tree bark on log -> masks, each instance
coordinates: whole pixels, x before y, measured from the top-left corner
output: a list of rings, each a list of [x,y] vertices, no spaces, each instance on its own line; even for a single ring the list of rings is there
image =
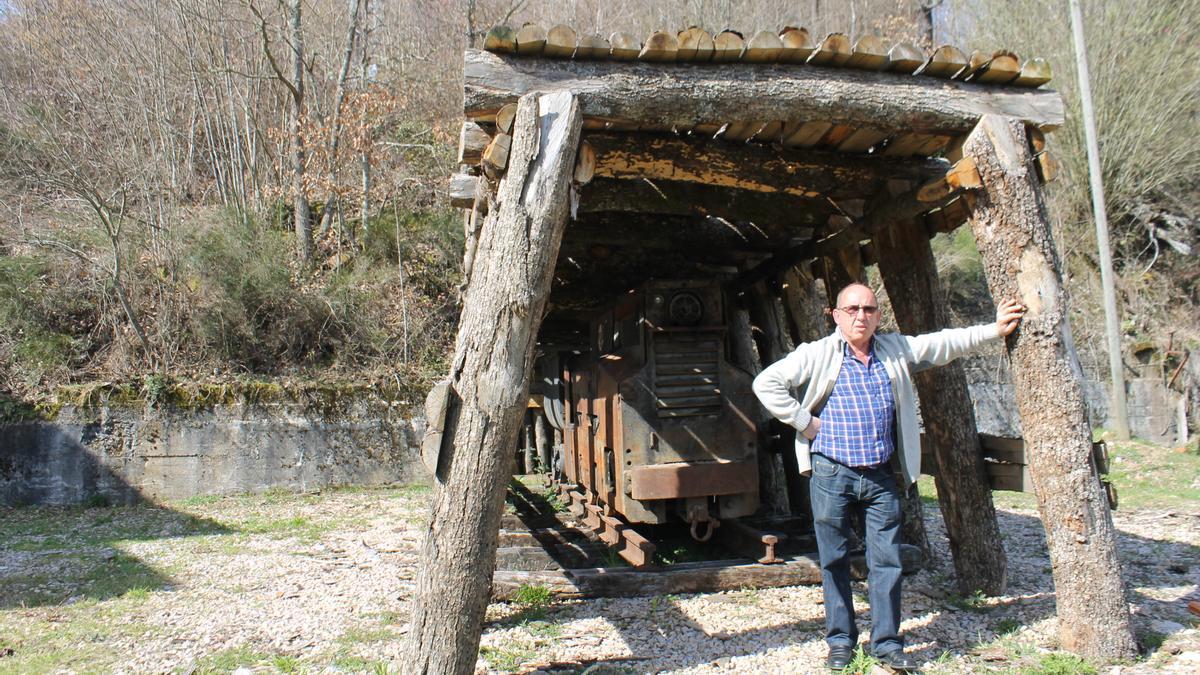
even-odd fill
[[[576,100],[567,91],[548,95],[521,97],[508,172],[499,186],[497,203],[482,228],[470,284],[466,291],[450,376],[451,386],[461,403],[447,422],[447,443],[443,445],[416,585],[404,673],[472,673],[475,668],[480,635],[495,560],[505,487],[513,465],[512,451],[525,413],[536,336],[541,322],[568,210],[568,191],[582,120]]]
[[[675,65],[666,68],[650,64],[603,61],[573,61],[508,57],[476,50],[465,51],[464,109],[468,118],[489,121],[502,106],[531,91],[574,91],[586,117],[666,129],[689,129],[696,125],[762,121],[802,122],[816,120],[853,126],[870,126],[885,130],[951,135],[966,133],[983,114],[996,113],[1016,117],[1034,126],[1052,130],[1064,121],[1063,98],[1055,91],[977,85],[926,77],[907,77],[849,69],[733,64]]]
[[[957,577],[959,592],[967,596],[979,590],[989,595],[1000,595],[1006,587],[1007,563],[976,428],[976,423],[964,371],[958,363],[915,373],[926,441],[931,446],[939,469],[935,481]],[[875,238],[878,266],[900,330],[913,335],[939,330],[950,326],[945,297],[924,225],[916,221],[899,221],[888,231]]]
[[[788,149],[742,144],[716,144],[709,141],[677,137],[604,133],[590,133],[586,137],[595,154],[594,176],[600,178],[667,180],[699,183],[707,187],[750,190],[811,199],[857,199],[880,192],[888,180],[907,180],[922,184],[943,177],[950,167],[943,159],[893,159],[870,156],[802,149]]]
[[[970,219],[993,298],[1016,298],[1028,308],[1023,321],[1008,343],[1028,464],[1052,561],[1061,647],[1089,658],[1108,660],[1133,658],[1137,652],[1109,506],[1093,462],[1091,436],[1082,389],[1083,376],[1071,337],[1061,269],[1023,125],[1018,121],[987,115],[963,144],[963,154],[975,159],[983,184]]]
[[[774,515],[791,513],[788,495],[788,487],[781,457],[761,442],[759,448],[759,489],[761,512]],[[763,368],[754,340],[749,311],[742,307],[734,307],[730,312],[729,339],[734,362],[753,375],[757,375]],[[755,423],[761,431],[769,422],[769,416],[761,406],[756,406]],[[731,297],[727,301],[731,307],[736,300]],[[765,435],[760,433],[760,440]]]

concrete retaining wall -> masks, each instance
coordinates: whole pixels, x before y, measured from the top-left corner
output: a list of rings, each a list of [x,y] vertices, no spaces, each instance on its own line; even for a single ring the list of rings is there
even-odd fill
[[[178,499],[196,495],[256,492],[271,488],[307,490],[330,486],[421,482],[427,480],[419,459],[419,440],[424,421],[412,417],[412,411],[380,401],[352,402],[333,419],[288,404],[219,406],[203,411],[110,408],[86,409],[64,408],[54,422],[26,422],[0,426],[0,504],[79,504],[100,497],[112,503]]]

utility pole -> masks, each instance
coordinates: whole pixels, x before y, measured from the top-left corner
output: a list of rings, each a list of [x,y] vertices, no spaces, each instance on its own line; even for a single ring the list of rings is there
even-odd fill
[[[1100,261],[1112,390],[1111,394],[1113,430],[1119,440],[1128,440],[1130,436],[1123,369],[1121,344],[1106,207],[1087,59],[1079,0],[1069,0],[1070,14],[1077,67],[1079,88],[1085,131],[1090,185]]]

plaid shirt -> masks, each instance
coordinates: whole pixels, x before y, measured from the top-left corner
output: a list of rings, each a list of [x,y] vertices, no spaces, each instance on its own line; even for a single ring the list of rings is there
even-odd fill
[[[812,451],[847,466],[874,466],[886,462],[895,451],[894,426],[895,399],[890,380],[882,362],[876,357],[872,340],[869,362],[865,364],[854,357],[848,344],[844,345],[842,365],[832,391],[820,416],[821,427],[812,445]]]

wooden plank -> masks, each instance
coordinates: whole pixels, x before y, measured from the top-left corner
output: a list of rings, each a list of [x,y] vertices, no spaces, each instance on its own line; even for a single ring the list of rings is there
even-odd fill
[[[655,30],[647,39],[638,56],[638,60],[652,62],[670,62],[675,61],[678,48],[677,38],[669,33]]]
[[[452,175],[449,186],[449,197],[451,206],[458,208],[474,208],[477,191],[479,187],[480,177],[461,173]]]
[[[483,151],[491,140],[491,136],[480,126],[476,123],[471,121],[464,121],[460,134],[458,157],[458,164],[478,164],[481,160]]]
[[[774,62],[778,60],[783,49],[783,44],[781,40],[774,32],[763,30],[757,33],[746,42],[745,49],[742,56],[743,61],[755,63],[765,63]]]
[[[995,463],[990,462],[985,464],[990,486],[992,490],[1024,492],[1033,492],[1033,485],[1026,466],[1019,464]]]
[[[784,126],[783,122],[779,121],[769,122],[762,126],[752,138],[755,142],[774,143],[781,142],[781,133]]]
[[[727,125],[719,135],[721,139],[733,142],[743,142],[754,136],[766,123],[752,120],[748,122],[737,122]]]
[[[834,124],[820,140],[819,145],[823,148],[831,149],[836,148],[856,130],[854,125],[846,124]]]
[[[595,172],[596,159],[595,152],[591,145],[586,140],[580,143],[573,175],[573,182],[577,185],[585,185],[591,181]]]
[[[955,80],[970,81],[975,74],[984,67],[984,66],[990,59],[989,55],[980,50],[974,50],[969,57],[967,64],[961,71],[954,76]]]
[[[934,51],[919,70],[913,74],[926,75],[941,78],[952,79],[968,65],[968,59],[965,54],[952,45],[943,45]]]
[[[905,157],[912,156],[917,153],[919,149],[933,137],[931,134],[909,133],[897,135],[882,151],[882,156],[899,157]]]
[[[838,145],[837,149],[842,152],[865,152],[875,145],[889,136],[890,132],[871,127],[864,127],[855,130]]]
[[[815,146],[833,126],[831,122],[817,121],[813,122],[803,122],[788,135],[785,129],[784,146],[809,148]]]
[[[552,27],[546,34],[544,52],[545,56],[556,58],[571,58],[576,51],[578,41],[575,31],[570,27],[560,24]]]
[[[490,177],[494,178],[504,173],[507,167],[511,143],[511,135],[500,133],[491,142],[484,151],[481,164],[485,173]]]
[[[719,62],[740,60],[744,49],[744,42],[743,37],[740,33],[730,30],[725,30],[714,37],[714,44],[712,60]]]
[[[574,59],[596,59],[603,60],[609,58],[610,48],[609,41],[598,35],[590,35],[579,37]]]
[[[492,596],[495,601],[511,600],[522,586],[541,586],[560,597],[648,597],[674,594],[818,584],[821,579],[820,563],[815,553],[791,556],[779,564],[748,563],[743,560],[701,562],[680,564],[661,569],[603,568],[531,572],[498,571],[493,575]],[[901,544],[901,564],[906,574],[918,571],[926,563],[919,548]],[[865,557],[862,553],[852,555],[850,560],[851,578],[860,580],[866,578],[867,570]]]
[[[815,45],[807,29],[788,26],[782,29],[779,36],[783,47],[778,61],[788,63],[804,63],[815,49]]]
[[[586,117],[625,121],[641,126],[688,128],[698,123],[765,120],[794,121],[823,121],[881,128],[885,130],[958,136],[969,131],[983,114],[1000,114],[1043,129],[1052,129],[1063,122],[1063,101],[1057,92],[1040,89],[986,86],[927,78],[898,78],[894,75],[850,69],[797,68],[784,64],[764,64],[752,69],[729,64],[715,64],[702,68],[665,68],[648,63],[621,64],[605,61],[522,59],[469,49],[466,54],[464,110],[468,119],[487,119],[503,106],[527,91],[572,91],[578,95]]]
[[[702,28],[692,26],[678,34],[677,61],[702,62],[710,61],[713,56],[714,43],[711,35]]]
[[[642,45],[640,39],[628,33],[622,32],[613,32],[608,39],[611,48],[610,53],[611,58],[615,60],[636,60],[640,54]]]
[[[828,34],[814,49],[806,62],[811,65],[836,66],[842,66],[852,57],[853,51],[850,41],[847,35],[837,32]]]
[[[1011,52],[1005,51],[997,51],[975,72],[970,76],[970,81],[985,84],[1004,84],[1014,80],[1020,75],[1020,62],[1017,56]]]
[[[1047,61],[1039,57],[1035,57],[1024,62],[1021,67],[1018,77],[1011,83],[1015,86],[1028,87],[1038,87],[1048,82],[1052,79],[1051,67]]]
[[[965,189],[978,189],[982,185],[980,177],[973,160],[969,158],[963,158],[956,163],[946,175],[924,185],[918,190],[917,199],[923,202],[932,202],[941,200],[953,193]]]
[[[507,26],[501,25],[495,25],[490,29],[485,37],[483,48],[488,52],[510,54],[516,52],[516,31]]]
[[[495,122],[497,133],[510,134],[512,130],[512,126],[516,115],[517,107],[515,103],[511,103],[505,105],[498,110],[495,116]]]
[[[984,456],[998,462],[1022,464],[1026,464],[1024,441],[1020,438],[1011,438],[979,433],[980,445]]]
[[[866,70],[885,70],[889,63],[887,50],[879,37],[872,35],[867,35],[862,37],[855,43],[851,57],[846,62],[844,66]]]
[[[536,56],[542,54],[546,43],[546,30],[539,25],[532,23],[526,23],[518,31],[516,37],[516,53],[523,56]]]
[[[925,57],[917,47],[907,43],[897,43],[888,52],[888,65],[886,69],[892,72],[911,74],[917,71],[925,63]]]

